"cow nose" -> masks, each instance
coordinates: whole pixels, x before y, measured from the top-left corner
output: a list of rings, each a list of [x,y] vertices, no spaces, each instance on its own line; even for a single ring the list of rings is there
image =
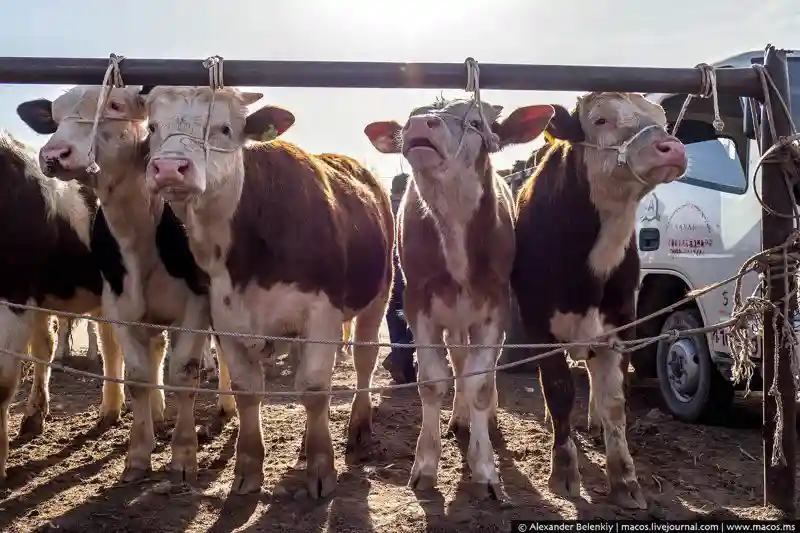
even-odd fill
[[[48,147],[42,148],[42,156],[45,161],[61,161],[66,159],[72,154],[72,149],[69,145],[63,144],[59,144]]]
[[[185,173],[190,169],[190,161],[186,159],[168,158],[163,159],[155,159],[151,160],[151,165],[153,172],[153,176],[154,180],[157,184],[180,183],[185,180]]]
[[[686,152],[684,144],[678,140],[666,140],[655,143],[654,147],[662,159],[676,165],[681,166],[686,164]]]

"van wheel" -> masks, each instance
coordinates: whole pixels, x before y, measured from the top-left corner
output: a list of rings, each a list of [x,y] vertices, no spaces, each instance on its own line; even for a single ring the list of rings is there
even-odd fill
[[[684,422],[693,423],[713,416],[716,418],[728,412],[732,405],[734,396],[734,386],[723,377],[712,362],[705,335],[698,334],[687,337],[681,337],[675,341],[663,340],[659,342],[657,353],[657,372],[661,393],[667,407],[674,417]],[[702,327],[702,320],[696,310],[679,310],[668,316],[662,328],[662,333],[672,329],[683,331]]]

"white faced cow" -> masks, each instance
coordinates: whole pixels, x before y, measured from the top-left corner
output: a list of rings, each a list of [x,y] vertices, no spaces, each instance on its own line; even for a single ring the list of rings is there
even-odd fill
[[[364,131],[376,148],[383,153],[402,153],[412,166],[413,176],[402,201],[398,215],[400,264],[405,278],[404,309],[417,344],[441,344],[447,331],[447,341],[455,344],[502,345],[509,316],[510,278],[514,255],[513,203],[510,188],[493,170],[489,153],[507,145],[525,143],[540,135],[549,118],[550,106],[532,106],[518,109],[503,121],[498,120],[502,107],[482,102],[482,111],[470,100],[439,101],[413,110],[404,127],[394,121],[371,123]],[[495,465],[488,427],[498,402],[494,372],[458,379],[449,430],[460,428],[470,431],[468,458],[473,479],[481,494],[505,497]],[[409,484],[420,488],[436,484],[441,448],[439,420],[442,403],[449,384],[443,382],[418,387],[423,405],[423,421]],[[494,348],[449,349],[456,376],[493,368],[501,350]],[[445,351],[421,347],[417,349],[420,381],[448,376]]]
[[[221,330],[272,335],[298,335],[304,338],[333,341],[329,344],[302,344],[295,385],[298,391],[328,391],[344,322],[355,318],[355,340],[377,341],[392,281],[393,219],[388,195],[378,179],[356,161],[344,156],[330,154],[312,155],[291,144],[279,141],[244,144],[248,138],[261,139],[271,127],[280,135],[295,122],[291,112],[268,106],[248,115],[247,106],[259,100],[263,95],[228,88],[216,92],[209,117],[211,89],[196,87],[156,87],[146,100],[150,126],[151,158],[147,170],[147,186],[173,203],[188,229],[191,249],[200,266],[211,275],[211,304],[214,326]],[[305,444],[309,495],[322,498],[333,491],[336,481],[329,421],[329,396],[309,395],[301,397],[307,413]],[[240,424],[233,491],[246,492],[261,490],[264,454],[259,396],[236,396]],[[263,390],[262,357],[266,342],[253,339],[221,337],[222,355],[229,365],[233,389],[251,392]],[[348,447],[367,449],[372,431],[371,395],[361,392],[354,397],[348,431]],[[370,386],[378,348],[358,346],[353,356],[358,388]],[[207,126],[210,140],[204,150],[204,131]]]
[[[144,180],[147,148],[144,97],[140,88],[114,88],[108,96],[96,140],[96,155],[101,171],[96,176],[88,173],[92,123],[102,87],[79,85],[54,100],[36,100],[19,105],[19,114],[36,132],[53,134],[40,151],[40,164],[46,173],[66,181],[73,180],[93,188],[101,204],[92,228],[91,248],[104,278],[103,307],[105,315],[117,320],[136,321],[203,329],[209,327],[208,277],[194,262],[183,227],[166,202],[146,190]],[[153,420],[163,420],[164,391],[131,387],[133,422],[123,481],[139,479],[150,470],[154,436]],[[122,347],[128,380],[160,383],[166,342],[163,331],[132,326],[115,326]],[[172,470],[180,480],[193,480],[197,473],[197,438],[194,421],[194,393],[177,393],[178,407],[176,424],[172,439]],[[170,381],[177,385],[197,387],[204,336],[178,332],[172,334],[175,344],[170,362]],[[230,396],[220,396],[221,416],[232,416],[235,407]]]
[[[639,281],[639,261],[635,237],[636,211],[641,198],[657,186],[680,178],[688,167],[684,144],[666,132],[665,110],[634,93],[592,93],[581,98],[572,113],[560,106],[553,106],[546,131],[550,145],[533,176],[522,187],[517,198],[516,255],[511,281],[519,304],[521,321],[531,343],[577,342],[589,340],[635,319],[635,291]],[[613,499],[625,506],[646,507],[626,440],[624,377],[629,357],[607,347],[594,350],[572,350],[571,357],[586,360],[590,379],[589,427],[602,424],[607,456],[607,471]],[[550,489],[576,497],[580,483],[576,448],[570,436],[570,415],[574,399],[574,385],[565,357],[560,355],[539,360],[540,379],[553,427],[553,441]],[[630,328],[611,341],[632,339],[636,334]]]

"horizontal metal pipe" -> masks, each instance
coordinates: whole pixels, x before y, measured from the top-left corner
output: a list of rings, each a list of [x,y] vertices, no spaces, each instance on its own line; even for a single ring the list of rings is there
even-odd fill
[[[233,86],[286,87],[391,88],[464,88],[466,83],[466,65],[450,63],[414,63],[224,60],[224,83]],[[662,68],[501,64],[480,64],[480,86],[484,89],[560,91],[614,91],[637,92],[697,93],[701,90],[701,72],[693,68]],[[108,64],[108,59],[92,58],[0,57],[0,83],[15,84],[100,84]],[[120,70],[125,83],[131,85],[208,85],[208,73],[201,60],[173,59],[139,59],[127,58],[121,64]],[[722,93],[760,98],[762,92],[755,70],[748,68],[727,68],[717,70],[718,91]]]

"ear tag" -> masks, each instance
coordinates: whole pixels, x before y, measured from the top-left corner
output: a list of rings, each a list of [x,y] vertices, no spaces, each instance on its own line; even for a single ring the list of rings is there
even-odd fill
[[[278,134],[277,130],[274,125],[270,125],[270,127],[260,136],[260,141],[265,142],[269,142],[277,138]]]

